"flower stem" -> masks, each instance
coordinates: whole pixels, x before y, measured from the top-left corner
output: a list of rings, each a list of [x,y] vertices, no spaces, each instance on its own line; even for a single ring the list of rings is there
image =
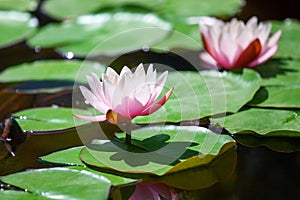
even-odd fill
[[[127,144],[131,144],[131,134],[132,124],[130,119],[127,123],[126,121],[126,134],[125,143]]]

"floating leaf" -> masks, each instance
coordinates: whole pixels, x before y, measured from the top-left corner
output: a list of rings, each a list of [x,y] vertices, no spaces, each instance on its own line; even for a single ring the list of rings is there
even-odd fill
[[[22,199],[23,200],[49,200],[49,198],[38,195],[25,192],[16,191],[8,190],[3,190],[5,191],[0,191],[0,197],[1,199],[10,200]]]
[[[195,1],[175,0],[166,0],[166,4],[163,8],[158,11],[163,14],[164,14],[170,19],[174,20],[185,21],[188,17],[213,15],[215,16],[228,15],[232,15],[239,11],[242,5],[243,5],[243,1],[239,0],[230,0],[226,1],[218,0],[212,0],[208,1],[202,0]]]
[[[141,49],[146,46],[150,46],[166,37],[170,30],[171,26],[168,22],[162,20],[153,14],[144,14],[134,13],[118,12],[116,13],[105,13],[80,16],[74,19],[65,21],[61,24],[50,24],[45,27],[28,41],[31,46],[52,47],[58,47],[58,50],[64,52],[73,52],[77,55],[85,56],[89,54],[93,55],[98,54],[107,54],[109,55],[123,53],[139,49]]]
[[[149,116],[135,118],[134,121],[137,123],[164,122],[162,121],[173,122],[180,122],[180,121],[197,119],[214,114],[228,112],[236,112],[245,104],[250,100],[258,89],[260,85],[261,80],[258,74],[254,71],[245,69],[242,74],[237,74],[230,72],[207,71],[197,72],[170,72],[166,84],[168,88],[174,87],[174,91],[171,97],[163,107]]]
[[[251,109],[239,112],[225,117],[225,120],[221,119],[214,119],[214,122],[219,122],[224,121],[224,127],[230,132],[234,134],[257,134],[265,136],[270,136],[293,137],[300,137],[300,115],[299,111],[280,110],[276,109],[271,109],[251,108]]]
[[[84,1],[78,0],[48,0],[42,5],[42,10],[49,15],[55,18],[60,19],[73,17],[94,12],[104,8],[119,7],[125,5],[137,6],[142,7],[149,9],[155,9],[161,5],[164,1],[164,0],[141,1],[139,0],[113,0],[115,1],[107,0],[88,0]]]
[[[123,176],[118,176],[111,174],[100,172],[86,167],[82,161],[80,160],[79,155],[80,152],[83,148],[83,146],[79,146],[81,147],[76,147],[60,151],[41,157],[42,160],[55,163],[71,165],[77,165],[79,166],[69,167],[69,168],[77,170],[84,170],[101,175],[105,177],[110,180],[112,185],[115,186],[127,184],[136,182],[138,180],[122,177]]]
[[[0,7],[1,10],[10,10],[27,11],[32,11],[36,9],[38,2],[37,4],[37,0],[15,0],[13,1],[9,0],[1,0]]]
[[[84,165],[80,159],[79,156],[79,154],[83,146],[79,146],[81,147],[75,147],[60,151],[41,157],[41,159],[49,162],[65,164],[70,165],[77,165],[82,166]]]
[[[283,136],[283,137],[278,136],[274,137],[265,137],[258,135],[252,134],[254,135],[244,134],[237,134],[236,133],[235,138],[239,144],[243,144],[243,145],[252,147],[261,146],[265,146],[275,151],[290,153],[291,152],[300,151],[300,138],[288,137]]]
[[[156,126],[134,130],[132,134],[133,138],[133,146],[129,146],[129,150],[123,149],[110,141],[104,140],[96,140],[86,148],[83,149],[80,156],[82,160],[90,166],[96,167],[102,170],[129,177],[141,177],[145,179],[157,178],[170,185],[185,189],[193,189],[207,186],[224,179],[228,176],[234,167],[235,161],[235,151],[229,153],[235,143],[231,137],[224,135],[218,135],[200,127],[163,126],[157,127]],[[181,181],[176,174],[180,174],[181,177],[190,176],[196,171],[198,172],[194,174],[194,179],[189,179],[189,183],[182,184]],[[217,160],[221,160],[227,163],[224,165],[219,163],[222,168],[221,172],[219,167],[212,167]],[[229,154],[232,155],[226,159],[221,158]]]
[[[82,66],[87,74],[92,71],[101,74],[107,68],[103,65],[95,62],[87,61],[83,62],[78,60],[45,60],[43,61],[37,61],[30,63],[26,63],[10,67],[0,73],[0,82],[9,82],[32,81],[45,81],[49,80],[74,81],[76,80],[80,82],[87,82],[85,77],[81,79],[76,79],[77,75]],[[80,78],[83,76],[78,76]]]
[[[300,89],[300,62],[297,60],[275,59],[267,63],[258,67],[257,70],[263,78],[262,83],[265,87],[258,91],[253,100],[248,104],[263,107],[270,107],[293,108],[300,108],[300,95],[299,97]]]
[[[75,127],[74,120],[72,113],[73,113],[74,109],[54,106],[52,107],[34,108],[21,111],[14,114],[12,115],[18,117],[17,121],[22,129],[22,130],[29,131],[43,131],[60,130]],[[86,124],[88,122],[81,120],[76,123],[76,125]],[[76,109],[75,110],[77,112],[85,113],[85,111]]]
[[[46,197],[50,199],[55,199],[59,198],[68,199],[107,199],[111,185],[109,180],[102,176],[89,172],[85,171],[81,171],[64,168],[51,168],[47,169],[43,169],[28,171],[20,173],[13,174],[1,177],[1,181],[21,188],[26,189],[30,192],[36,195],[41,196],[41,198]]]
[[[178,48],[179,49],[185,49],[189,50],[198,51],[202,48],[202,43],[200,39],[200,34],[198,25],[183,24],[179,25],[175,25],[173,24],[174,25],[173,29],[174,29],[170,35],[170,36],[163,40],[158,43],[151,46],[151,50],[155,51],[162,52],[173,50]]]
[[[32,16],[28,13],[13,11],[0,11],[0,30],[1,28],[0,37],[0,47],[3,47],[8,46],[13,44],[11,43],[16,43],[28,37],[28,36],[32,35],[38,25],[38,22],[36,18],[30,17]]]
[[[279,41],[278,46],[279,44],[279,49],[275,56],[276,57],[292,58],[296,58],[299,59],[300,57],[300,53],[299,48],[300,42],[299,33],[300,29],[300,25],[299,21],[290,19],[286,19],[285,21],[272,21],[272,28],[273,32],[278,30],[282,30],[282,35]]]

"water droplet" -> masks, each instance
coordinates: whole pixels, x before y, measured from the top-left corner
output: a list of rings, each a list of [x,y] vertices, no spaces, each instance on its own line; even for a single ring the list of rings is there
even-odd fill
[[[41,51],[41,47],[40,46],[36,46],[34,49],[35,52],[38,53]]]
[[[72,52],[66,52],[65,54],[64,52],[64,57],[68,59],[70,59],[74,58],[74,53]]]
[[[151,48],[147,45],[144,45],[142,48],[142,49],[144,52],[148,52],[150,49]]]

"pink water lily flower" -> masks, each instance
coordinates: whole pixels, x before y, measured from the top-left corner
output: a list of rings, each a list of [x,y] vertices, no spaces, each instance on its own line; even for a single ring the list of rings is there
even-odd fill
[[[149,65],[148,69],[146,74],[142,63],[136,69],[134,73],[125,65],[119,76],[113,68],[108,67],[105,74],[102,74],[102,82],[94,72],[91,76],[87,76],[87,78],[90,90],[83,86],[80,86],[81,93],[88,103],[104,115],[92,116],[84,116],[73,114],[77,118],[90,121],[103,121],[107,120],[115,124],[123,123],[136,117],[137,116],[143,116],[148,115],[154,112],[164,105],[171,95],[173,90],[173,87],[162,97],[156,102],[154,102],[161,93],[166,82],[168,72],[167,71],[163,73],[157,78],[156,70],[153,70],[153,64]]]
[[[171,188],[161,183],[138,183],[134,192],[130,197],[129,200],[139,200],[143,199],[148,200],[159,200],[163,199],[161,197],[168,200],[177,200],[179,199],[174,190]]]
[[[225,23],[222,21],[215,18],[207,17],[202,17],[199,22],[202,41],[206,52],[200,52],[200,58],[204,63],[204,65],[210,68],[218,68],[230,70],[233,69],[247,67],[254,67],[270,59],[276,52],[278,48],[278,44],[277,43],[281,35],[281,30],[277,31],[272,37],[269,37],[271,28],[271,23],[258,23],[258,19],[256,17],[252,17],[245,25],[245,23],[234,18],[229,22]]]

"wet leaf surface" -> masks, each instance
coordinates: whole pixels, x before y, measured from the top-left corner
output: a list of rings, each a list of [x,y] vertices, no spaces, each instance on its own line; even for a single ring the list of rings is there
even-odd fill
[[[53,107],[49,107],[35,108],[24,110],[13,114],[13,116],[18,117],[17,120],[22,129],[22,130],[30,132],[31,131],[43,131],[60,130],[75,127],[74,118],[72,115],[73,111],[72,108],[66,108],[54,106]],[[81,120],[79,122],[79,119],[77,125],[81,125],[89,122]],[[86,113],[82,110],[77,110],[76,112],[82,113]]]
[[[86,166],[80,159],[79,155],[81,150],[83,149],[83,146],[79,146],[81,147],[76,147],[60,151],[41,157],[42,160],[49,162],[62,164],[71,165],[75,165],[67,168],[69,168],[81,171],[82,170],[90,171],[90,172],[98,174],[103,176],[110,180],[112,185],[115,186],[131,184],[136,182],[137,180],[111,174],[100,172],[87,167]]]
[[[168,76],[167,83],[168,88],[174,87],[174,91],[171,97],[163,107],[151,115],[143,117],[138,117],[133,120],[137,123],[170,122],[178,122],[188,120],[198,119],[203,117],[226,112],[236,112],[251,99],[260,86],[260,82],[261,80],[258,74],[251,70],[245,69],[242,74],[238,74],[230,72],[205,71],[197,72],[170,72]]]
[[[261,75],[263,77],[262,82],[263,88],[259,91],[257,93],[254,98],[249,104],[261,107],[267,107],[290,108],[300,108],[300,95],[299,97],[300,89],[300,63],[298,60],[278,59],[274,59],[263,65],[258,67],[257,70]]]
[[[84,1],[78,0],[47,0],[43,5],[42,10],[49,15],[55,18],[60,19],[71,17],[73,17],[94,12],[102,9],[115,7],[128,6],[132,6],[141,7],[147,9],[155,9],[165,2],[165,0],[139,1],[141,0],[116,0],[112,1],[108,0],[88,0]]]
[[[138,50],[151,45],[163,39],[168,35],[171,24],[165,21],[164,21],[154,14],[147,14],[122,12],[110,13],[102,13],[90,15],[84,15],[77,18],[65,21],[61,24],[50,24],[41,29],[41,30],[28,41],[29,45],[34,47],[38,46],[43,47],[58,47],[58,50],[62,52],[72,52],[76,55],[86,56],[87,55],[97,55],[101,54],[112,55]]]
[[[90,172],[85,171],[81,171],[64,168],[50,168],[48,169],[42,169],[13,174],[2,177],[0,179],[5,182],[18,187],[26,189],[31,192],[33,196],[39,196],[43,199],[45,197],[51,199],[61,198],[68,199],[107,199],[109,193],[110,185],[110,181],[104,177]]]
[[[38,26],[38,22],[36,18],[32,17],[29,13],[14,11],[0,11],[0,29],[2,30],[0,33],[0,48],[6,47],[13,44],[21,41],[34,33],[37,26]]]
[[[36,9],[38,3],[37,0],[13,0],[15,1],[7,0],[1,0],[0,9],[3,10],[10,10],[27,11],[32,11]]]
[[[215,134],[206,129],[198,127],[189,127],[164,126],[160,127],[153,127],[138,129],[133,131],[134,140],[132,145],[124,149],[124,145],[119,146],[107,140],[96,140],[81,151],[80,157],[84,163],[91,167],[96,167],[101,171],[113,173],[123,176],[137,178],[151,179],[156,178],[172,186],[184,189],[198,189],[207,186],[224,179],[228,176],[229,172],[233,170],[235,163],[235,154],[233,148],[235,143],[233,139],[228,136]],[[193,173],[196,178],[187,183],[182,181],[179,177],[186,176],[192,176]],[[215,162],[221,162],[216,166],[223,166],[221,172],[219,167],[213,167]],[[200,172],[195,174],[195,169]],[[222,160],[223,156],[228,158]],[[197,180],[202,179],[201,183]]]
[[[220,122],[224,121],[224,127],[230,132],[234,134],[250,134],[255,133],[266,137],[270,136],[275,137],[279,136],[286,137],[300,137],[300,125],[299,121],[300,119],[299,115],[299,111],[283,110],[276,109],[272,109],[250,108],[252,109],[245,110],[228,116],[223,119],[212,119],[213,122]]]
[[[275,56],[275,57],[284,58],[292,58],[299,59],[300,57],[299,47],[300,43],[300,39],[298,34],[300,30],[300,23],[296,20],[291,19],[287,19],[284,21],[272,21],[272,29],[273,31],[282,30],[282,35],[279,41],[278,46],[279,44],[279,49]]]
[[[26,63],[14,66],[11,67],[1,72],[0,77],[0,82],[5,82],[5,83],[9,82],[32,81],[70,81],[72,84],[76,80],[79,82],[87,82],[85,77],[77,80],[78,73],[82,67],[86,71],[84,72],[88,73],[92,71],[100,74],[104,71],[106,67],[98,62],[86,61],[85,62],[77,60],[43,60],[41,61],[37,61],[30,63]]]

